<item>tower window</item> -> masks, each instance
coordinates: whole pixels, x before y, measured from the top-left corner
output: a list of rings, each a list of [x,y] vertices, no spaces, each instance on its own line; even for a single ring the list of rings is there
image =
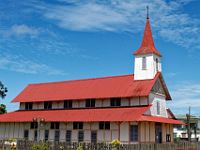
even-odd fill
[[[158,63],[158,58],[156,58],[156,71],[158,71],[158,65],[159,61]]]
[[[146,57],[142,57],[142,70],[146,70],[147,68]]]

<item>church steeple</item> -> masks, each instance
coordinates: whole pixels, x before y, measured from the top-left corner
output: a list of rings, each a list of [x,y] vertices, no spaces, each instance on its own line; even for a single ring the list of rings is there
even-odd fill
[[[134,80],[142,80],[153,79],[157,73],[157,72],[161,72],[161,55],[159,51],[155,48],[154,41],[152,35],[150,24],[149,15],[149,10],[147,6],[147,12],[146,23],[143,37],[141,45],[139,49],[134,53],[135,57],[134,77]]]
[[[147,11],[146,24],[143,37],[142,42],[140,48],[136,51],[135,51],[134,55],[152,54],[157,54],[155,55],[161,56],[160,52],[155,48],[154,41],[152,35],[150,23],[149,14],[148,5],[147,7]]]

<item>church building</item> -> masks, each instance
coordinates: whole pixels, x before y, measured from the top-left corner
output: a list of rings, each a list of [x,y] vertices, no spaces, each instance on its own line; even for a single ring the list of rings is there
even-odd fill
[[[14,138],[18,139],[51,141],[70,142],[86,142],[90,143],[110,142],[117,139],[122,143],[128,144],[133,143],[158,143],[173,142],[173,125],[178,124],[184,124],[175,118],[172,112],[166,107],[166,102],[171,102],[171,97],[162,75],[162,69],[161,56],[160,52],[156,49],[152,35],[149,17],[147,17],[146,24],[142,41],[140,48],[134,52],[135,59],[134,66],[134,74],[96,78],[55,82],[33,84],[29,84],[18,96],[12,100],[12,103],[19,103],[19,110],[0,115],[0,139]]]

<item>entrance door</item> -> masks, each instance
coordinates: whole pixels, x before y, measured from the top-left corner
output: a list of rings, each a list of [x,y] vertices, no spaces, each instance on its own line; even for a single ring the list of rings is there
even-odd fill
[[[156,143],[162,143],[162,124],[160,123],[156,123],[155,126],[155,139]]]

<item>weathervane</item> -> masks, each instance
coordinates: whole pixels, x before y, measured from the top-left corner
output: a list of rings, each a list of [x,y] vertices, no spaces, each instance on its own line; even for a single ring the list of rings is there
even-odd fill
[[[149,6],[148,5],[146,6],[147,12],[147,19],[149,19]]]

